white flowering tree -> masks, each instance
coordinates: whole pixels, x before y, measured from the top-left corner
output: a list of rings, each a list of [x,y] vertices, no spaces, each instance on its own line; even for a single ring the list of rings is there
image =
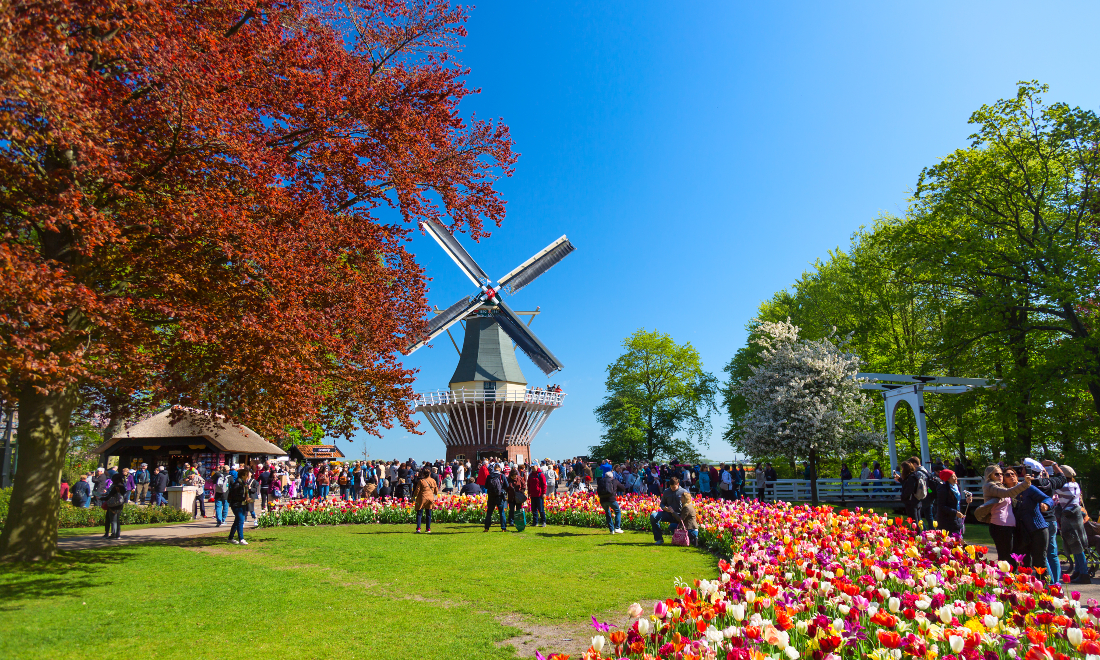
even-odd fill
[[[846,453],[883,443],[883,435],[874,431],[870,422],[872,402],[860,387],[856,377],[861,365],[859,356],[845,351],[843,342],[835,342],[832,337],[814,341],[799,338],[799,328],[788,321],[784,322],[763,322],[758,324],[753,341],[762,348],[760,365],[751,367],[752,375],[740,381],[734,389],[746,402],[746,411],[739,421],[732,441],[744,452],[756,456],[781,452],[806,457],[811,467],[811,490],[813,504],[818,504],[817,474],[818,457],[825,454]]]

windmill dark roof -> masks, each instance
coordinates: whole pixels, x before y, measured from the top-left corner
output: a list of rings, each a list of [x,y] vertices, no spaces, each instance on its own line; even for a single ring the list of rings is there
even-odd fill
[[[464,341],[459,362],[450,383],[477,381],[504,381],[521,384],[527,383],[518,363],[511,341],[492,317],[473,317],[467,319]]]

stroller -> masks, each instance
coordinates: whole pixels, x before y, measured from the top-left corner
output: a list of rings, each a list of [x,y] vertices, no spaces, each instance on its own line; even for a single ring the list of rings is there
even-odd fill
[[[1087,542],[1087,546],[1084,551],[1090,577],[1095,577],[1100,568],[1100,523],[1089,520],[1084,523]],[[1065,543],[1059,543],[1059,559],[1063,566],[1063,573],[1067,575],[1072,565],[1069,554],[1067,553]],[[1059,535],[1063,528],[1059,524]]]

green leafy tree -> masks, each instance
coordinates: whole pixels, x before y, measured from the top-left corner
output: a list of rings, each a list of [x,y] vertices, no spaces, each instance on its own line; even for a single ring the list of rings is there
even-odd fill
[[[594,412],[606,429],[602,443],[589,449],[593,456],[608,457],[618,460],[643,458],[647,460],[675,458],[694,461],[700,457],[692,438],[707,446],[711,427],[710,415],[716,408],[717,381],[713,375],[704,371],[699,353],[690,343],[678,344],[668,334],[640,329],[622,342],[626,352],[607,368],[607,398]],[[674,437],[681,432],[685,438]]]

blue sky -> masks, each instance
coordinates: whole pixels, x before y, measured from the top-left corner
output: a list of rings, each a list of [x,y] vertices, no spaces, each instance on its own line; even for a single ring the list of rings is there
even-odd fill
[[[1092,31],[1100,16],[1097,3],[925,2],[808,3],[506,2],[478,2],[460,60],[472,69],[469,82],[483,91],[463,106],[481,117],[501,117],[510,126],[520,156],[515,175],[500,184],[509,209],[505,223],[479,245],[460,234],[459,239],[493,277],[499,277],[564,233],[578,250],[508,302],[515,309],[543,309],[532,328],[567,366],[551,378],[569,394],[535,440],[535,457],[582,455],[602,432],[591,411],[602,401],[606,366],[620,354],[622,340],[640,327],[660,330],[699,349],[707,369],[717,375],[745,340],[744,326],[760,304],[882,212],[902,213],[921,168],[967,143],[969,115],[981,105],[1014,94],[1016,81],[1037,79],[1051,86],[1047,99],[1098,110],[1100,83]],[[396,428],[380,438],[361,435],[348,452],[351,456],[441,458],[443,444],[423,419],[421,437]],[[445,307],[473,288],[429,237],[417,234],[411,247],[431,278],[429,302]],[[417,390],[444,389],[458,359],[446,336],[404,360],[420,371]],[[734,451],[719,438],[726,419],[718,414],[707,457],[729,459]],[[523,355],[520,365],[533,385],[547,381]]]

